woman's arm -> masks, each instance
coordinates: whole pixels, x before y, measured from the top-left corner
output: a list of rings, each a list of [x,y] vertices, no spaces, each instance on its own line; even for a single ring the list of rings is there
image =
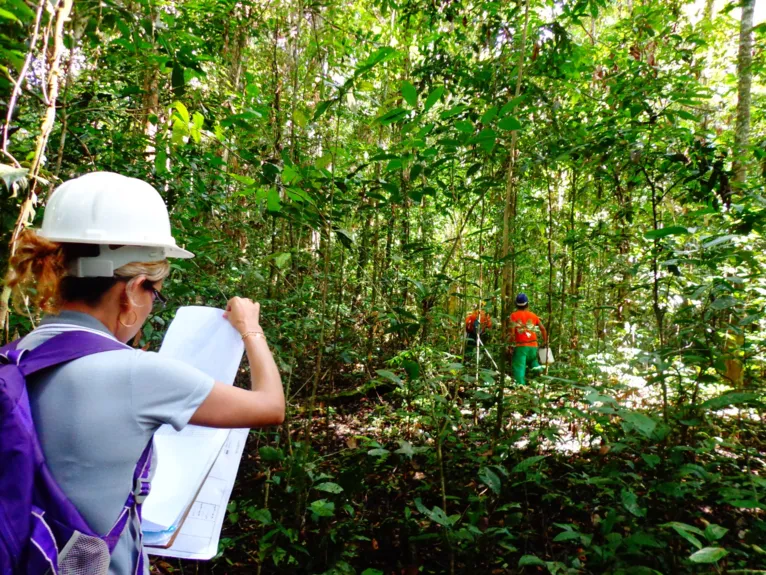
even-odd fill
[[[264,336],[255,334],[263,334],[259,321],[260,305],[250,300],[236,297],[228,302],[226,316],[234,327],[242,334],[251,333],[244,340],[248,360],[251,370],[251,391],[216,382],[209,395],[192,416],[190,423],[208,427],[231,428],[259,427],[282,424],[285,414],[285,400],[280,375]]]

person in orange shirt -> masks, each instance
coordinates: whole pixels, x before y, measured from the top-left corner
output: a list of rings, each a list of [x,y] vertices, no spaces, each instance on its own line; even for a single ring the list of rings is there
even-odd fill
[[[515,345],[512,361],[512,369],[513,377],[517,384],[524,385],[526,372],[528,366],[534,371],[539,371],[543,369],[538,360],[538,346],[536,328],[540,330],[544,344],[547,348],[548,334],[543,324],[537,315],[528,310],[529,300],[525,293],[520,293],[516,298],[516,311],[510,315],[510,334],[512,345]]]
[[[475,348],[478,341],[483,345],[487,344],[489,340],[489,332],[492,327],[492,321],[490,316],[483,310],[478,309],[471,312],[467,317],[465,322],[466,340],[466,355],[469,355]]]

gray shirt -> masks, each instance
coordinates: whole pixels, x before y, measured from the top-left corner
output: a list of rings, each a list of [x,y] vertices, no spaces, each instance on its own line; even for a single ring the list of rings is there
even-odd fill
[[[180,431],[212,390],[213,378],[182,362],[139,350],[128,349],[95,354],[75,360],[30,379],[28,388],[34,423],[50,470],[54,478],[94,531],[101,534],[107,534],[116,521],[131,490],[134,467],[143,450],[159,426],[167,422]],[[33,349],[51,337],[74,326],[113,336],[103,324],[88,314],[65,311],[56,316],[47,316],[41,323],[42,330],[30,332],[18,346],[23,349]],[[140,551],[138,527],[131,520],[111,556],[109,575],[134,575]]]

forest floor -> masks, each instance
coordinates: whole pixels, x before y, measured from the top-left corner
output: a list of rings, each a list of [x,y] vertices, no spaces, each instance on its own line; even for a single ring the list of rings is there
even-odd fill
[[[434,436],[423,415],[374,394],[335,405],[320,405],[311,427],[311,453],[303,452],[304,417],[292,420],[289,448],[264,460],[265,433],[251,432],[219,548],[223,554],[209,563],[155,561],[154,573],[193,573],[240,574],[299,573],[413,575],[417,573],[588,573],[766,573],[766,552],[756,542],[764,533],[763,484],[743,483],[743,459],[726,449],[726,441],[710,444],[710,429],[696,433],[690,425],[682,442],[670,437],[649,447],[622,437],[610,442],[600,426],[582,415],[587,405],[566,384],[553,382],[542,392],[540,381],[514,400],[502,441],[491,444],[496,413],[478,406],[474,421],[472,401],[463,400],[462,419],[449,425],[443,445],[443,484]],[[763,474],[766,457],[766,431],[760,421],[729,417],[711,424],[723,438],[736,432],[737,440],[759,455],[745,462]],[[730,555],[716,566],[690,564],[687,558],[696,550],[694,540],[709,532],[714,525],[709,544],[728,548]],[[316,492],[317,484],[330,479],[335,491]]]

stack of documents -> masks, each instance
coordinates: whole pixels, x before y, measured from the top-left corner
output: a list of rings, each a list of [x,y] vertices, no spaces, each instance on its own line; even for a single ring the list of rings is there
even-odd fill
[[[142,526],[144,544],[150,554],[210,560],[216,553],[220,532],[247,436],[248,430],[215,429],[189,425],[179,433],[168,425],[164,425],[155,433],[154,442],[155,457],[151,493],[144,504]],[[223,316],[223,310],[203,307],[185,307],[179,309],[168,330],[159,353],[192,365],[223,383],[233,384],[244,350],[242,338]]]
[[[159,534],[158,543],[154,543],[155,533],[144,532],[144,542],[147,552],[152,555],[199,560],[208,560],[216,556],[222,526],[226,516],[228,503],[247,438],[249,429],[236,429],[229,432],[229,436],[206,480],[203,484],[180,528],[172,532],[169,540],[165,541],[167,534]]]

